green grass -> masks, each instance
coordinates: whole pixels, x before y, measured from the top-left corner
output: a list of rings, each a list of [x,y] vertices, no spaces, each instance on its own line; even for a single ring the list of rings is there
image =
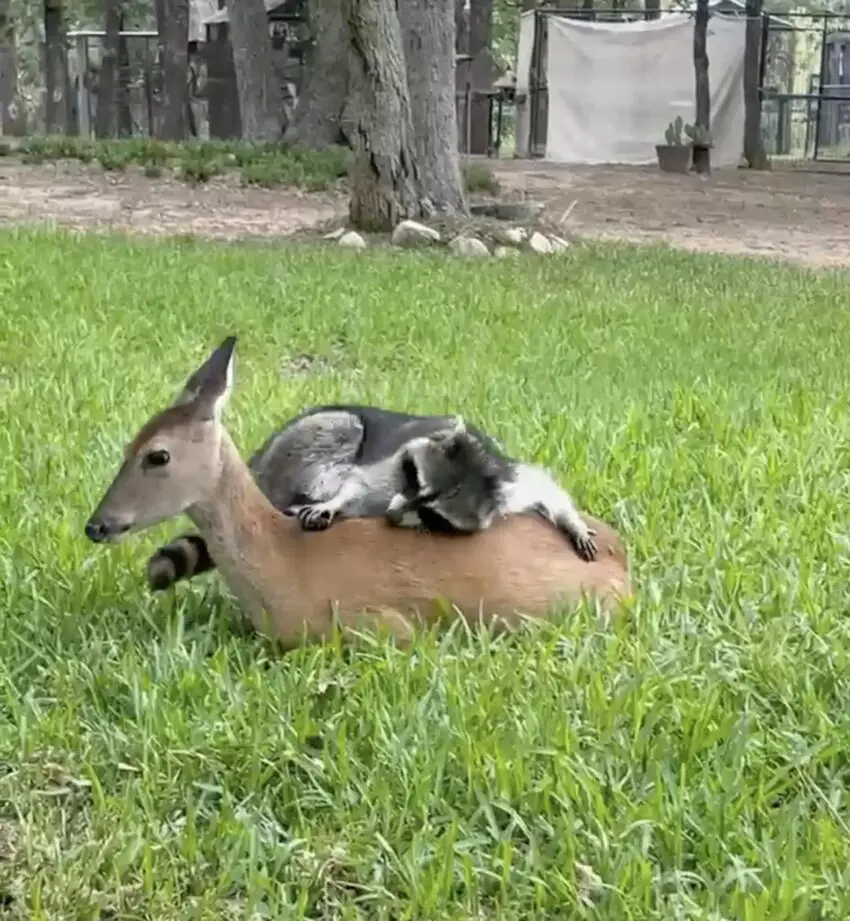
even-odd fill
[[[773,264],[621,248],[573,248],[567,255],[479,265],[434,254],[227,246],[18,233],[0,235],[0,912],[13,919],[466,919],[844,919],[850,914],[850,631],[847,600],[850,335],[847,275],[817,275]],[[583,506],[619,525],[631,551],[639,598],[626,621],[605,635],[586,611],[499,642],[480,636],[423,637],[410,653],[365,640],[349,655],[329,646],[284,656],[239,626],[230,595],[211,577],[161,597],[144,590],[146,554],[181,522],[108,551],[83,537],[83,523],[119,464],[122,444],[153,410],[165,404],[209,348],[231,331],[240,335],[230,429],[247,454],[284,418],[315,401],[360,400],[417,411],[463,411],[521,455],[557,470]],[[602,886],[588,902],[577,862],[593,869]]]
[[[162,142],[148,137],[103,140],[60,136],[33,136],[20,141],[0,141],[0,157],[14,155],[31,164],[69,160],[100,164],[105,171],[121,172],[132,166],[139,167],[148,178],[159,178],[168,170],[187,182],[202,184],[223,173],[238,170],[243,185],[269,188],[286,186],[318,191],[335,187],[348,176],[353,160],[352,152],[342,147],[332,147],[322,151],[304,150],[280,144],[265,144],[241,141],[193,141],[181,143]],[[487,164],[472,163],[463,165],[462,171],[466,189],[471,194],[497,195],[501,187]]]

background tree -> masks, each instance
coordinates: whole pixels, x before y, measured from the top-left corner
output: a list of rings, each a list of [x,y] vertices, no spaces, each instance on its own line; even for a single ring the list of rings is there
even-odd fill
[[[491,47],[492,36],[494,0],[470,0],[468,32],[468,53],[474,57],[483,50]],[[471,102],[469,133],[470,139],[470,149],[474,151],[485,151],[488,145],[490,112],[490,104],[488,98],[483,96],[473,96]],[[452,76],[452,86],[454,86],[454,76]]]
[[[188,46],[189,0],[155,0],[159,55],[162,75],[162,102],[159,114],[157,135],[161,140],[179,141],[185,139],[187,134],[189,99],[188,72]]]
[[[419,173],[412,135],[412,125],[401,31],[394,0],[349,0],[346,4],[349,47],[349,97],[343,121],[345,132],[355,153],[355,163],[352,171],[349,212],[351,222],[359,229],[378,232],[391,230],[402,219],[420,216],[422,212],[418,192]]]
[[[661,10],[661,4],[660,0],[644,0],[645,19],[656,19],[660,18]]]
[[[467,209],[459,163],[455,87],[455,41],[453,12],[454,0],[398,0],[398,13],[403,37],[414,142],[420,176],[419,185],[420,198],[444,213],[465,213]]]
[[[116,114],[117,87],[118,83],[120,33],[122,17],[122,0],[106,0],[104,31],[105,35],[103,40],[101,61],[98,82],[98,100],[95,124],[95,133],[98,138],[112,137],[117,133]]]
[[[281,87],[274,68],[273,52],[264,0],[227,0],[230,36],[240,107],[243,140],[273,142],[281,138],[283,113]]]
[[[63,4],[63,0],[44,0],[43,13],[44,34],[45,122],[46,133],[76,134],[73,113],[73,101],[68,70],[65,18]]]
[[[751,169],[766,169],[768,165],[763,143],[761,127],[761,104],[759,80],[760,58],[762,34],[762,0],[746,0],[746,37],[743,80],[745,113],[743,153]]]
[[[343,15],[331,4],[313,2],[309,7],[312,41],[307,54],[305,79],[292,120],[285,133],[285,142],[315,150],[344,142],[341,125],[341,118],[346,102],[349,81],[347,24]]]
[[[709,15],[708,0],[697,0],[695,18],[693,47],[695,78],[696,128],[705,132],[707,137],[710,130],[710,100],[709,61],[707,51],[707,38]],[[693,163],[697,173],[710,173],[710,145],[703,148],[695,146]]]
[[[14,133],[17,126],[16,100],[17,96],[17,61],[14,24],[10,15],[10,0],[0,0],[0,126],[3,134]]]

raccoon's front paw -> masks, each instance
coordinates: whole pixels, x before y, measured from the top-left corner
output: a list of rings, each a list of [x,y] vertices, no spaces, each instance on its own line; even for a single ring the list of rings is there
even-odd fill
[[[591,561],[595,560],[598,550],[595,538],[597,532],[593,529],[588,528],[583,531],[573,536],[573,542],[576,549],[580,556],[587,561]]]
[[[313,506],[305,506],[299,509],[297,516],[303,530],[308,531],[322,531],[328,529],[333,522],[336,516],[336,510],[325,505],[317,505]]]

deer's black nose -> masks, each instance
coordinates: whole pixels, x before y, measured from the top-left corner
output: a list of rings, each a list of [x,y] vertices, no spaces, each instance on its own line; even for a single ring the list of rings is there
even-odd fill
[[[102,521],[89,520],[85,526],[85,534],[92,542],[102,542],[107,538],[108,534],[107,528]]]

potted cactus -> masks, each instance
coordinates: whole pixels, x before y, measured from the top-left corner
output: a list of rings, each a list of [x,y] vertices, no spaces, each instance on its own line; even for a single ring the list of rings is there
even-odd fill
[[[677,116],[675,120],[671,121],[666,128],[665,135],[666,144],[655,146],[660,170],[664,172],[686,174],[690,168],[692,148],[690,143],[685,143],[683,136],[684,124],[681,116]]]

